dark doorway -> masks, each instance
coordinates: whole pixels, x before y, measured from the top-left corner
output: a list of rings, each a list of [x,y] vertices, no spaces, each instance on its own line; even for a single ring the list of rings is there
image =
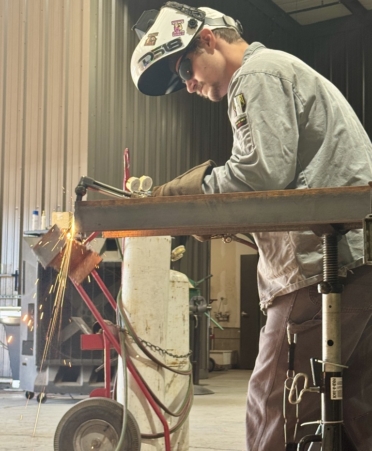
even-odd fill
[[[264,316],[260,310],[259,303],[259,299],[257,283],[257,270],[258,254],[241,255],[241,270],[240,274],[241,278],[241,293],[240,312],[241,316],[240,339],[240,368],[245,369],[253,369],[258,352],[259,334],[260,329],[264,322]]]

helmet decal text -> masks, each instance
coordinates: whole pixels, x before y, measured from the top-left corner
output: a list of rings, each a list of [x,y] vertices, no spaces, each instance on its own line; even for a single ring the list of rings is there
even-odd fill
[[[176,38],[162,45],[155,48],[148,52],[139,59],[138,63],[142,64],[145,69],[148,66],[157,59],[166,53],[173,52],[173,51],[183,47],[182,39]]]

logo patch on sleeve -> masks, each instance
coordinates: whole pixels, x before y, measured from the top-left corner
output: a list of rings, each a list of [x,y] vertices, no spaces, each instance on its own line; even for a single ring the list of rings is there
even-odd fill
[[[237,120],[236,119],[235,125],[237,129],[239,129],[243,126],[247,124],[247,119],[244,115],[244,117],[242,117]]]
[[[244,113],[246,109],[246,102],[243,94],[237,94],[239,95],[235,96],[233,101],[234,105],[234,109],[236,112],[236,113],[238,116]]]

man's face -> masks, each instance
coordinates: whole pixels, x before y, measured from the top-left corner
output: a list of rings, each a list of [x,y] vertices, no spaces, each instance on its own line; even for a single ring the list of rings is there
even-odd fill
[[[225,62],[221,55],[218,51],[208,52],[203,47],[196,51],[185,53],[179,58],[176,64],[176,72],[186,85],[186,87],[189,93],[196,93],[201,96],[215,102],[221,101],[227,92],[228,82],[224,73],[225,66]]]

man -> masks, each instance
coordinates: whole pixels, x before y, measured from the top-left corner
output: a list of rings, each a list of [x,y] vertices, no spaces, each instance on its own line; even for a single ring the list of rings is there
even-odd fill
[[[224,166],[216,167],[212,160],[192,169],[174,180],[154,189],[153,195],[172,195],[314,188],[359,185],[365,185],[372,180],[372,145],[354,111],[335,86],[300,60],[284,52],[271,50],[259,43],[248,44],[242,37],[242,28],[239,22],[211,8],[194,8],[169,1],[151,21],[133,55],[131,66],[133,80],[139,90],[148,95],[164,95],[185,87],[188,91],[217,102],[227,95],[229,116],[234,136],[231,156]],[[299,427],[296,435],[296,423],[314,422],[320,419],[320,396],[305,393],[297,416],[295,407],[286,401],[285,418],[283,412],[284,382],[290,387],[287,358],[289,343],[297,337],[294,366],[296,372],[310,373],[309,358],[321,356],[321,296],[317,291],[317,285],[322,279],[322,239],[310,232],[254,233],[259,252],[258,278],[261,306],[267,313],[267,323],[261,332],[259,353],[249,386],[247,409],[247,451],[295,449],[293,443],[310,432],[314,433],[316,426]],[[363,233],[358,229],[339,238],[339,274],[345,285],[342,295],[342,362],[350,367],[344,373],[344,422],[347,432],[359,451],[372,449],[372,297],[372,272],[370,267],[363,266]]]

